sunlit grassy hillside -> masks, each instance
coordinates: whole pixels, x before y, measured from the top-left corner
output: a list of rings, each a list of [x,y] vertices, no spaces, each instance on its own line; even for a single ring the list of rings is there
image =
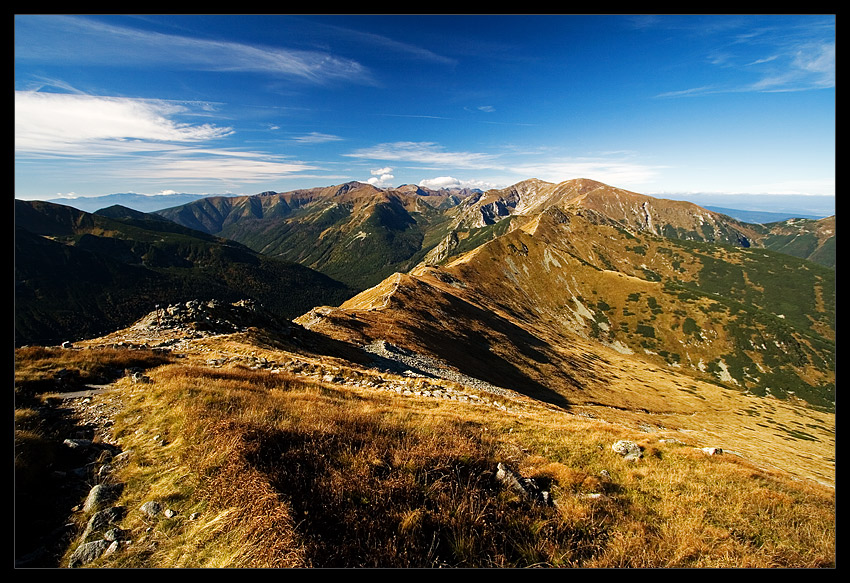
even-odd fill
[[[565,411],[514,395],[497,397],[445,382],[438,384],[455,399],[434,398],[435,379],[410,379],[351,367],[328,357],[308,358],[244,335],[197,341],[183,358],[163,360],[135,350],[109,352],[109,370],[135,366],[145,367],[151,383],[133,385],[127,377],[116,381],[117,391],[96,397],[122,407],[111,430],[128,461],[116,465],[111,479],[126,484],[116,503],[128,510],[119,527],[129,533],[119,550],[90,564],[97,567],[524,567],[533,566],[622,567],[830,567],[835,565],[834,490],[761,467],[731,453],[710,456],[697,448],[696,433],[642,428],[627,417],[605,419],[605,408]],[[38,402],[59,367],[85,374],[103,350],[24,350],[16,352],[20,420],[15,432],[37,431]],[[535,504],[505,486],[495,476],[499,462],[551,492],[554,505]],[[628,462],[610,446],[622,438],[641,444],[643,458]],[[151,499],[176,513],[171,517],[147,518],[137,510]],[[18,475],[40,459],[21,455]],[[89,516],[79,511],[73,518],[82,527]],[[387,389],[404,386],[408,394]]]

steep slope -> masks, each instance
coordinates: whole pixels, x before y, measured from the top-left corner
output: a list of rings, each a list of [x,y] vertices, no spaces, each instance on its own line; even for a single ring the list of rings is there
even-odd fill
[[[568,204],[597,211],[627,227],[640,231],[673,238],[747,246],[758,235],[752,226],[722,214],[709,211],[689,202],[661,199],[639,194],[591,180],[582,178],[554,184],[535,179],[527,180],[505,189],[489,191],[477,199],[464,203],[464,213],[458,224],[481,227],[509,216],[520,215],[532,216],[553,205]]]
[[[184,225],[240,242],[263,254],[302,264],[360,289],[371,286],[395,271],[410,269],[445,235],[440,226],[446,222],[445,209],[454,206],[458,199],[455,193],[406,187],[387,191],[357,182],[338,186],[234,198],[213,198],[159,212],[162,216]]]
[[[804,258],[819,264],[834,268],[836,261],[835,216],[819,219],[791,219],[764,225],[765,231],[759,239],[760,246],[797,257]]]
[[[652,408],[649,394],[632,401],[618,390],[602,364],[616,354],[619,361],[677,371],[752,393],[787,398],[795,397],[826,408],[834,406],[834,272],[810,263],[767,251],[670,239],[626,226],[598,212],[571,203],[547,208],[543,213],[467,253],[396,276],[342,304],[338,310],[321,309],[299,319],[306,327],[365,345],[378,339],[445,360],[466,373],[476,375],[491,383],[555,402],[552,392],[571,403],[592,401],[617,406]],[[673,405],[667,399],[655,404],[661,411]]]
[[[342,301],[354,292],[342,284],[302,266],[262,256],[237,243],[189,229],[158,217],[119,207],[107,208],[102,215],[85,213],[69,207],[40,202],[16,201],[15,276],[15,295],[16,343],[53,342],[90,336],[130,323],[156,305],[201,298],[234,301],[245,298],[256,300],[281,317],[292,318],[315,305]]]

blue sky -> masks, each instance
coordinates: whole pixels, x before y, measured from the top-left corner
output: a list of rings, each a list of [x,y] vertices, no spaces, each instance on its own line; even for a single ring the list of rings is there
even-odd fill
[[[429,186],[503,187],[531,177],[556,182],[583,176],[655,197],[687,193],[835,195],[835,15],[432,16],[212,15],[16,15],[15,20],[16,198],[37,199],[129,192],[156,194],[170,192],[251,194],[361,181],[387,187],[413,183]]]

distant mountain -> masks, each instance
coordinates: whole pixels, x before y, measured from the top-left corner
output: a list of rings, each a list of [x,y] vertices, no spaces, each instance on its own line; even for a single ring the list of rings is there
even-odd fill
[[[215,299],[223,301],[255,300],[280,317],[290,319],[319,304],[340,302],[355,293],[344,285],[306,267],[261,255],[240,244],[187,228],[157,216],[118,206],[109,207],[97,214],[87,213],[71,207],[44,202],[15,200],[15,339],[17,344],[58,342],[92,336],[128,324],[156,306],[196,299]]]
[[[118,205],[142,212],[151,212],[192,202],[211,195],[179,193],[163,195],[147,195],[132,193],[117,193],[107,195],[87,197],[47,199],[46,202],[68,206],[87,212],[94,212],[113,205]]]
[[[157,212],[161,216],[183,225],[242,243],[258,252],[308,266],[356,288],[365,289],[394,272],[413,268],[445,235],[454,209],[461,199],[455,191],[436,191],[414,187],[384,190],[365,183],[351,182],[342,185],[231,198],[214,197]]]
[[[819,264],[834,268],[836,264],[835,216],[818,219],[790,219],[780,222],[764,224],[765,232],[759,240],[760,245],[766,248],[809,260]]]
[[[548,205],[563,203],[604,212],[625,226],[680,239],[748,246],[760,235],[757,227],[687,202],[656,199],[583,178],[554,184],[531,178],[508,188],[486,191],[429,190],[412,184],[383,190],[357,181],[336,186],[239,197],[212,197],[157,212],[176,223],[243,243],[258,252],[303,264],[359,289],[368,288],[394,272],[406,272],[427,257],[429,261],[459,249],[467,249],[512,229],[512,220],[534,213]]]
[[[772,220],[783,220],[787,218],[823,218],[835,214],[836,199],[833,195],[750,194],[671,193],[665,198],[671,198],[693,202],[703,207],[715,210],[719,208],[737,211],[733,213],[719,211],[750,223],[750,218],[737,215],[743,212],[767,212],[778,213],[785,216],[777,216]]]
[[[652,398],[652,386],[634,386],[634,394],[624,394],[606,375],[602,361],[618,359],[658,370],[675,370],[756,395],[800,399],[830,409],[835,402],[835,270],[757,246],[769,232],[684,202],[653,199],[582,179],[554,185],[533,180],[459,204],[453,224],[489,232],[473,244],[469,232],[454,230],[423,263],[406,273],[395,274],[337,307],[317,308],[297,320],[307,328],[363,346],[382,341],[404,350],[448,362],[461,372],[554,404],[577,403],[636,407]],[[675,399],[665,405],[675,411]]]

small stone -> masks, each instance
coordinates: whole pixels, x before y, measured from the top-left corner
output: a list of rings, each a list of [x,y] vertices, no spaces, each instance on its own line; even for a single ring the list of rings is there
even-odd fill
[[[104,533],[104,539],[111,542],[115,542],[121,540],[124,536],[126,532],[119,528],[111,528]]]
[[[154,517],[158,515],[162,510],[161,506],[158,502],[154,501],[148,501],[143,504],[140,509],[144,514],[150,517]]]
[[[579,495],[580,499],[593,500],[608,500],[607,496],[601,493],[584,493]]]
[[[92,441],[88,439],[73,439],[69,438],[64,440],[64,445],[72,449],[86,449],[92,445]]]

